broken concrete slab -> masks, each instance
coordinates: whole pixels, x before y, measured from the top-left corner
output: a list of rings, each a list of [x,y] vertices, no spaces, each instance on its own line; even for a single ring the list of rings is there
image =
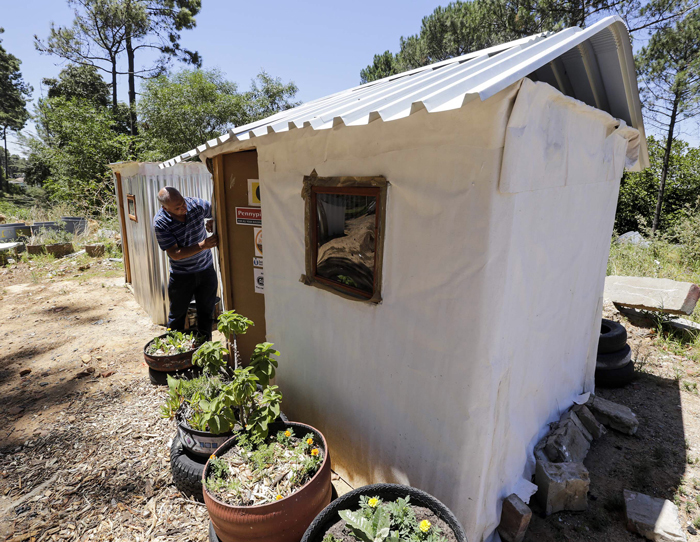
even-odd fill
[[[595,417],[585,405],[573,405],[572,410],[594,439],[600,438],[602,436],[607,432],[605,428]]]
[[[512,494],[504,500],[502,510],[501,521],[497,530],[503,542],[522,542],[524,538],[532,516],[530,508],[515,494]]]
[[[575,511],[586,510],[587,506],[587,496],[590,483],[589,473],[582,463],[556,463],[537,461],[536,466],[535,482],[538,487],[535,497],[544,509],[547,515],[564,510],[571,510]]]
[[[562,462],[582,462],[585,458],[590,448],[590,440],[587,439],[574,422],[571,415],[561,421],[554,431],[547,436],[544,449],[545,453],[550,461],[557,463]]]
[[[693,283],[646,277],[632,277],[608,276],[605,280],[604,298],[622,306],[653,311],[659,311],[672,314],[692,314],[700,296],[700,287]]]
[[[637,431],[639,425],[636,415],[627,407],[604,399],[596,396],[592,396],[586,405],[600,423],[613,429],[628,435],[634,435]]]
[[[667,500],[648,496],[640,493],[624,490],[623,494],[624,498],[628,530],[641,535],[650,540],[657,542],[686,542],[685,534],[680,525],[678,509],[673,503]]]
[[[562,416],[561,421],[562,422],[570,419],[576,426],[581,432],[586,439],[590,442],[593,440],[593,436],[587,429],[578,416],[573,410],[570,410]]]

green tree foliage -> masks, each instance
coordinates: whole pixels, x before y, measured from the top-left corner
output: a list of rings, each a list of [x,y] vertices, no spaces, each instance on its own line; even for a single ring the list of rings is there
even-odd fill
[[[647,46],[643,47],[637,57],[638,72],[643,84],[642,89],[643,102],[647,118],[666,137],[664,155],[658,180],[656,204],[653,215],[652,232],[656,231],[660,224],[666,186],[671,167],[671,157],[680,124],[700,114],[700,9],[696,9],[674,25],[670,25],[653,34]]]
[[[120,54],[124,53],[127,28],[127,19],[123,3],[119,0],[67,0],[69,5],[74,8],[74,19],[71,26],[57,27],[52,23],[47,41],[43,42],[35,35],[35,46],[40,52],[57,56],[77,65],[97,69],[109,74],[111,79],[112,105],[116,109],[118,101],[118,77],[121,73],[118,68]],[[140,32],[145,32],[142,24]]]
[[[8,170],[7,131],[11,130],[17,132],[23,128],[29,116],[26,106],[27,100],[31,95],[32,89],[23,79],[20,70],[21,60],[6,51],[4,47],[0,44],[0,125],[4,142],[4,169],[5,177],[8,177]],[[0,182],[0,191],[7,183]],[[5,30],[0,28],[0,35]]]
[[[39,101],[37,108],[40,120],[37,124],[38,136],[25,140],[35,160],[42,163],[48,172],[43,184],[51,199],[65,201],[92,213],[103,211],[105,206],[112,203],[113,195],[111,176],[106,164],[127,159],[129,155],[130,138],[126,135],[116,133],[114,129],[116,122],[110,109],[97,107],[89,101],[77,98],[56,97]]]
[[[34,113],[36,135],[22,137],[21,141],[29,152],[25,174],[25,181],[31,184],[42,184],[51,199],[68,202],[88,213],[98,212],[114,201],[111,178],[107,164],[130,158],[130,139],[125,128],[125,122],[128,115],[123,107],[114,112],[109,103],[109,89],[95,68],[83,66],[69,66],[61,71],[57,79],[44,80],[48,85],[48,97],[40,99]]]
[[[99,74],[96,67],[71,64],[64,68],[60,73],[58,78],[44,78],[41,83],[48,87],[47,98],[63,97],[69,99],[76,98],[89,101],[98,107],[107,107],[110,102],[110,87]]]
[[[650,167],[641,172],[626,172],[622,178],[617,208],[615,228],[618,233],[644,230],[654,215],[659,184],[662,175],[666,145],[666,141],[648,137],[648,143],[650,158]],[[660,218],[659,229],[665,232],[672,232],[687,213],[688,209],[695,206],[700,194],[700,148],[691,147],[684,141],[677,139],[673,142],[670,158],[669,174],[667,178],[663,211]]]
[[[35,45],[40,52],[56,55],[78,65],[93,66],[111,75],[112,105],[115,110],[118,106],[117,89],[118,76],[127,74],[131,134],[136,134],[136,78],[150,78],[163,73],[173,58],[199,66],[202,60],[197,52],[185,49],[180,44],[180,31],[193,28],[196,24],[195,15],[201,10],[201,0],[66,0],[74,7],[75,17],[72,26],[58,27],[52,24],[48,39],[44,43],[35,35]],[[161,53],[151,65],[137,68],[136,56],[145,51],[157,51]],[[122,55],[126,56],[126,68],[121,61]]]
[[[299,105],[302,102],[295,102],[293,99],[298,91],[298,88],[294,82],[284,84],[281,79],[272,77],[263,70],[251,83],[251,90],[245,94],[245,100],[246,122],[252,122],[262,119],[279,112]]]
[[[224,133],[230,128],[245,121],[244,98],[238,91],[235,83],[226,80],[219,70],[183,70],[172,75],[163,75],[145,82],[142,88],[142,95],[138,105],[141,122],[142,137],[150,151],[148,158],[155,160],[166,159],[182,153]]]
[[[162,75],[144,83],[139,104],[139,113],[141,120],[141,137],[147,150],[140,158],[152,160],[164,160],[192,149],[206,141],[221,135],[230,129],[267,116],[296,105],[292,100],[298,89],[293,83],[284,84],[279,78],[274,78],[263,72],[253,81],[251,91],[239,93],[235,83],[226,80],[219,70],[190,70],[186,69],[171,75]]]
[[[399,52],[395,54],[388,51],[375,55],[372,63],[360,72],[361,83],[365,83],[516,39],[547,31],[555,31],[571,26],[582,26],[607,14],[620,14],[624,16],[631,32],[640,32],[659,27],[679,19],[693,6],[697,6],[697,0],[649,0],[645,2],[634,0],[475,0],[463,1],[459,0],[442,7],[438,7],[429,15],[424,17],[418,34],[401,38]]]

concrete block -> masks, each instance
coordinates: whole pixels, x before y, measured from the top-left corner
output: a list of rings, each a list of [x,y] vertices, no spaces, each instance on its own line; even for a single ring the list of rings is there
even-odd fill
[[[554,431],[547,436],[544,450],[549,460],[556,463],[561,462],[583,462],[587,454],[590,447],[590,441],[587,439],[573,420],[571,414],[565,419],[563,419]]]
[[[596,396],[592,396],[586,405],[600,423],[618,431],[629,435],[633,435],[637,432],[638,426],[638,421],[636,415],[627,407],[604,399]]]
[[[524,538],[532,516],[530,508],[515,494],[512,494],[504,500],[503,505],[500,525],[497,530],[503,542],[522,542]]]
[[[582,511],[587,509],[587,495],[590,483],[589,473],[582,463],[555,463],[538,461],[536,465],[535,483],[539,487],[535,497],[545,510],[547,515],[564,510]]]
[[[588,430],[582,422],[576,413],[572,408],[562,416],[561,421],[571,420],[576,426],[586,439],[590,442],[593,440],[593,436]]]
[[[609,276],[605,278],[604,298],[618,305],[634,308],[655,311],[659,311],[672,314],[692,314],[700,296],[700,287],[693,283],[646,277],[631,277]]]
[[[573,405],[572,410],[594,439],[600,438],[602,436],[607,432],[605,428],[595,417],[585,405]]]
[[[671,502],[667,500],[648,496],[640,493],[624,490],[624,494],[627,524],[627,529],[655,542],[686,542],[686,536],[680,524],[678,508]]]

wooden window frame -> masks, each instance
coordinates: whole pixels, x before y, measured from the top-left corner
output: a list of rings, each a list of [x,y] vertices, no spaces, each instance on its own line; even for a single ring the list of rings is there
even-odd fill
[[[373,303],[381,302],[384,237],[386,213],[386,205],[388,182],[384,177],[317,177],[315,170],[311,175],[303,177],[304,187],[301,195],[305,200],[305,248],[306,274],[300,279],[304,283],[340,295],[348,299]],[[373,292],[369,293],[363,290],[328,279],[317,274],[318,238],[317,194],[329,194],[355,196],[371,196],[376,198],[375,225],[375,254],[373,274]]]
[[[135,222],[138,222],[136,211],[136,200],[135,195],[131,194],[127,194],[126,198],[127,200],[127,213],[130,219]],[[134,214],[131,214],[129,206],[129,202],[133,202]]]

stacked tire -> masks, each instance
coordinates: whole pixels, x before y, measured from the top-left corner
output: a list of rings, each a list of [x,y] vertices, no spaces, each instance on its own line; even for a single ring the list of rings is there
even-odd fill
[[[634,364],[632,357],[631,349],[627,343],[627,333],[625,327],[620,323],[606,319],[602,319],[600,337],[598,345],[595,378],[596,386],[606,388],[618,388],[630,383],[634,377]]]
[[[187,448],[183,446],[178,434],[176,434],[171,445],[170,456],[170,465],[174,484],[179,491],[187,497],[191,497],[200,502],[203,502],[202,477],[207,459],[190,452]]]

